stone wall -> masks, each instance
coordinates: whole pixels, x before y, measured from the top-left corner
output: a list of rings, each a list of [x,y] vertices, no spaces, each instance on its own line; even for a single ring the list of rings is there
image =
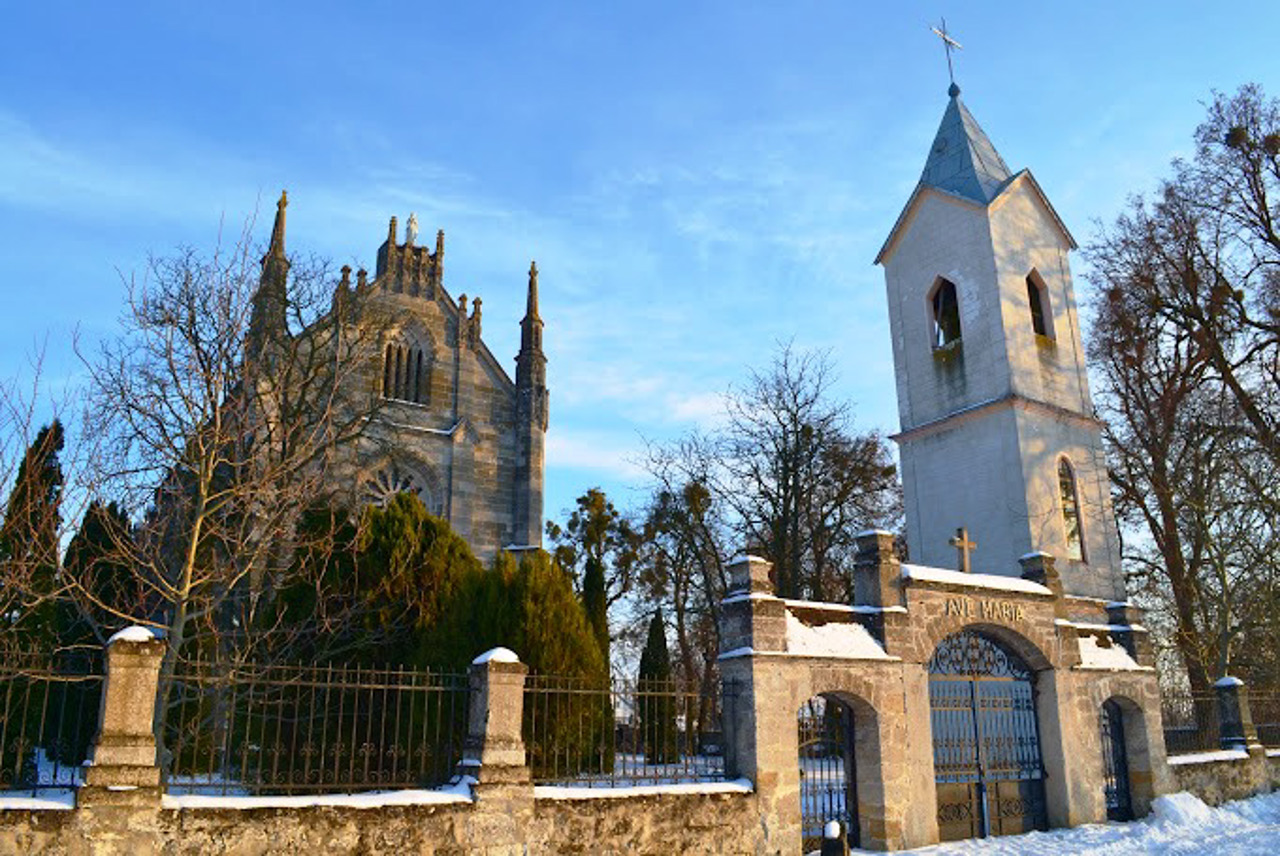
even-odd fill
[[[200,797],[163,795],[153,727],[154,701],[164,643],[142,628],[131,628],[109,642],[103,703],[87,783],[76,792],[74,807],[0,809],[0,854],[123,856],[221,854],[244,856],[394,853],[437,854],[669,854],[673,853],[760,854],[783,852],[766,844],[757,796],[748,781],[680,785],[673,788],[589,788],[534,787],[521,734],[526,667],[508,649],[494,649],[471,666],[468,729],[458,770],[469,784],[436,791],[401,791],[378,797]]]
[[[1177,757],[1170,759],[1170,769],[1176,781],[1176,789],[1191,792],[1209,805],[1218,805],[1225,802],[1270,792],[1280,785],[1280,758],[1268,758],[1262,747],[1254,746],[1248,752],[1229,753],[1238,757],[1213,757],[1227,753],[1205,753],[1207,759],[1188,762]]]
[[[165,809],[118,806],[85,807],[72,811],[0,811],[0,854],[127,856],[162,853],[172,856],[269,856],[295,854],[409,853],[436,856],[471,854],[650,854],[664,856],[675,853],[754,854],[766,852],[759,847],[756,801],[753,793],[684,793],[580,799],[534,799],[532,812],[517,825],[504,813],[485,810],[482,799],[474,803],[366,808],[334,807],[227,809]]]

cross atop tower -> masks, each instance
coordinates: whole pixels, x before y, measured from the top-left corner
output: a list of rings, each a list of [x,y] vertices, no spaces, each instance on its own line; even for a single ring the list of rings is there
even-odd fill
[[[931,31],[935,34],[942,40],[946,54],[950,83],[954,86],[955,84],[952,61],[952,50],[962,50],[962,45],[953,39],[946,29],[945,18],[942,18],[940,27],[931,27]]]
[[[959,571],[969,573],[971,569],[970,564],[970,551],[977,549],[977,544],[969,540],[967,528],[961,527],[956,529],[956,535],[949,539],[949,544],[957,549],[959,556]]]

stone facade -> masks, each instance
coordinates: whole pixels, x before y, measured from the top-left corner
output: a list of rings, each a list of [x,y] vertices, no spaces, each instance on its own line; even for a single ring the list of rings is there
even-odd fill
[[[817,695],[838,701],[853,711],[853,750],[857,803],[855,815],[863,848],[896,849],[937,843],[939,832],[932,736],[929,662],[940,642],[958,631],[972,630],[1000,641],[1034,672],[1035,709],[1043,766],[1048,823],[1058,827],[1105,820],[1103,753],[1099,726],[1102,704],[1110,698],[1122,706],[1134,813],[1146,813],[1154,796],[1171,790],[1172,782],[1165,762],[1158,686],[1146,633],[1126,607],[1064,594],[1049,560],[1028,561],[1027,579],[1013,585],[997,576],[922,569],[899,564],[889,532],[861,535],[853,606],[779,600],[768,592],[769,563],[748,556],[732,565],[733,587],[723,606],[721,665],[725,681],[750,701],[727,735],[730,770],[755,782],[767,849],[796,853],[800,848],[801,804],[796,715],[805,701]],[[873,638],[838,654],[809,652],[800,641],[808,628],[858,625],[849,638]],[[1124,647],[1128,660],[1101,667],[1092,653],[1098,645]]]
[[[444,285],[444,232],[437,233],[434,249],[416,245],[416,221],[405,231],[403,243],[393,216],[372,277],[344,266],[333,300],[334,312],[342,312],[344,358],[354,364],[343,369],[340,382],[348,412],[368,413],[369,419],[360,436],[337,450],[330,466],[332,486],[339,499],[354,506],[382,502],[401,489],[417,492],[431,512],[446,519],[485,562],[502,549],[541,546],[545,431],[548,423],[546,361],[542,347],[543,323],[538,312],[537,267],[531,265],[514,382],[482,339],[482,298],[453,297]],[[271,307],[283,304],[289,264],[284,254],[286,197],[282,195],[250,327],[251,341],[268,341],[284,323]]]

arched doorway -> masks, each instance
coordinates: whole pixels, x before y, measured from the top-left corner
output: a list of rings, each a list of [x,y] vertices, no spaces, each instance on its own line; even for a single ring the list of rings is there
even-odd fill
[[[1102,704],[1100,719],[1100,728],[1104,775],[1104,790],[1108,820],[1129,821],[1133,816],[1128,757],[1125,737],[1123,711],[1116,699],[1109,699]]]
[[[849,845],[859,846],[859,828],[857,814],[856,772],[854,758],[854,715],[850,707],[829,696],[816,696],[805,702],[798,713],[800,788],[803,852],[807,853],[821,848],[824,826],[832,820],[839,821],[847,832]]]
[[[997,641],[976,631],[965,630],[947,637],[938,646],[929,663],[931,716],[940,839],[945,840],[1013,834],[1047,827],[1043,769],[1035,707],[1034,674],[1022,659]]]

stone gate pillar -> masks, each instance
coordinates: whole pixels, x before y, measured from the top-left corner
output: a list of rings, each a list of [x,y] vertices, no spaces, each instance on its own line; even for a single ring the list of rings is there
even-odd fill
[[[749,779],[755,787],[767,853],[799,853],[801,845],[801,822],[799,798],[798,741],[795,713],[784,673],[759,655],[786,651],[786,614],[784,602],[774,596],[770,562],[753,556],[738,557],[729,565],[730,587],[721,609],[721,673],[727,695],[733,698],[732,723],[726,726],[726,773]]]

